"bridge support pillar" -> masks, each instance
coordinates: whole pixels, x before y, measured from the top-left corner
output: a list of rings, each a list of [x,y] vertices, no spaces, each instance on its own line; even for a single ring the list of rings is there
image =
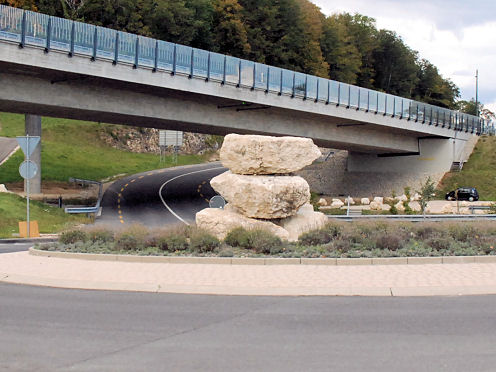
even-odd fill
[[[368,195],[389,196],[394,192],[398,195],[402,194],[405,187],[410,187],[413,193],[420,188],[421,184],[429,177],[436,184],[442,179],[446,172],[450,171],[453,161],[467,161],[476,142],[452,138],[418,138],[418,152],[407,154],[369,154],[350,152],[347,161],[344,183],[351,193]]]
[[[41,140],[31,155],[30,160],[34,162],[38,166],[38,171],[35,177],[30,180],[30,193],[35,194],[41,193]],[[41,122],[41,116],[36,115],[26,114],[25,117],[25,134],[32,136],[41,136],[42,129]],[[24,183],[24,189],[26,192],[26,180]]]

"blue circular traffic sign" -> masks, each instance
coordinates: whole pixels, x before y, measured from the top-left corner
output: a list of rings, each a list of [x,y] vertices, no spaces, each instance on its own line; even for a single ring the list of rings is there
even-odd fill
[[[37,174],[38,170],[37,164],[30,160],[25,160],[27,161],[22,162],[19,168],[19,172],[21,176],[25,179],[30,179],[34,177]]]

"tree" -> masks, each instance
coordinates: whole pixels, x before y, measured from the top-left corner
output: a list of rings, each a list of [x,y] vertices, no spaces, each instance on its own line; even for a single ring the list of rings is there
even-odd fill
[[[250,44],[248,42],[248,37],[246,28],[243,22],[242,13],[243,9],[237,0],[217,0],[213,2],[214,12],[213,23],[214,43],[217,51],[239,57],[247,57],[251,50]]]
[[[6,5],[18,8],[20,8],[28,10],[36,11],[38,10],[35,3],[35,0],[0,0],[0,4]]]
[[[413,98],[431,104],[447,108],[455,108],[456,106],[455,102],[459,95],[459,89],[451,80],[443,78],[439,73],[437,68],[433,64],[423,58],[419,63],[418,81],[413,94]]]
[[[324,21],[323,28],[323,34],[321,42],[322,49],[325,60],[329,65],[330,70],[329,75],[331,79],[355,85],[362,63],[360,54],[353,41],[353,37],[348,29],[339,16],[334,15],[329,17]]]
[[[341,21],[346,27],[351,37],[352,42],[355,46],[361,59],[361,63],[357,78],[356,84],[363,87],[369,88],[373,88],[373,84],[375,79],[374,54],[374,50],[379,49],[378,38],[378,31],[375,25],[375,19],[357,13],[353,15],[346,13],[340,15]]]
[[[407,97],[411,97],[413,93],[418,80],[417,53],[406,46],[400,37],[395,32],[384,30],[380,30],[378,35],[379,47],[374,50],[374,70],[376,71],[374,87],[377,89],[400,96]]]
[[[65,18],[66,18],[74,20],[79,18],[79,15],[81,10],[84,6],[86,0],[65,0],[61,1]]]
[[[435,187],[434,183],[429,176],[422,185],[421,183],[421,190],[417,191],[420,195],[419,203],[420,205],[421,212],[424,216],[425,215],[425,211],[428,203],[433,197],[435,193]]]

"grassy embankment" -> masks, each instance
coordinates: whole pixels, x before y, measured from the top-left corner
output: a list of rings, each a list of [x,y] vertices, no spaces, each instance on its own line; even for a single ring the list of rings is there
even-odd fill
[[[90,222],[85,216],[66,215],[62,209],[49,206],[40,202],[34,201],[30,201],[30,219],[38,221],[39,229],[41,233],[50,233],[60,231],[71,227],[78,224]],[[0,238],[11,238],[13,233],[18,233],[18,221],[26,221],[26,203],[25,199],[14,194],[0,193]]]
[[[99,134],[103,125],[98,123],[43,117],[42,122],[42,181],[54,181],[67,182],[70,177],[95,180],[100,180],[120,174],[132,174],[160,168],[173,166],[172,156],[166,157],[165,163],[159,163],[159,154],[142,154],[127,152],[113,148],[101,141]],[[0,113],[0,136],[13,137],[24,134],[24,115]],[[17,169],[24,158],[24,154],[20,150],[0,167],[0,183],[9,183],[22,181]],[[193,155],[179,155],[178,160],[178,165],[196,164],[205,161],[205,156]]]
[[[173,166],[172,157],[166,157],[165,163],[160,163],[158,154],[144,154],[132,153],[112,148],[104,143],[99,136],[99,132],[104,129],[102,124],[90,122],[51,118],[42,118],[42,181],[53,183],[67,183],[69,178],[73,177],[94,180],[100,180],[122,174],[132,174],[160,168]],[[69,216],[59,209],[50,207],[41,203],[32,202],[31,219],[39,222],[40,231],[45,233],[56,232],[75,224],[89,221],[81,216]],[[13,232],[18,232],[18,221],[25,220],[26,206],[25,200],[14,195],[6,194],[0,194],[0,237],[11,237]],[[0,136],[9,137],[24,135],[24,115],[0,113]],[[24,158],[22,151],[18,150],[9,160],[0,167],[0,184],[8,184],[23,182],[17,169]],[[204,162],[207,156],[187,155],[179,155],[178,160],[178,165],[194,164]]]
[[[462,172],[450,172],[444,178],[438,188],[438,197],[444,198],[445,193],[460,187],[474,187],[478,190],[481,200],[496,200],[496,153],[495,149],[496,143],[496,136],[482,136],[479,140],[475,148],[468,161],[464,166]]]

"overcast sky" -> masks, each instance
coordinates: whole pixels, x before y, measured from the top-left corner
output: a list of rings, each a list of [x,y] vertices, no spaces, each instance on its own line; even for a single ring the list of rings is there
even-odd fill
[[[400,35],[409,47],[419,52],[420,57],[428,60],[436,66],[444,77],[449,78],[460,88],[462,99],[468,100],[475,96],[475,71],[479,69],[479,100],[496,113],[496,0],[311,0],[327,15],[338,12],[359,13],[376,19],[377,27],[391,30]]]

